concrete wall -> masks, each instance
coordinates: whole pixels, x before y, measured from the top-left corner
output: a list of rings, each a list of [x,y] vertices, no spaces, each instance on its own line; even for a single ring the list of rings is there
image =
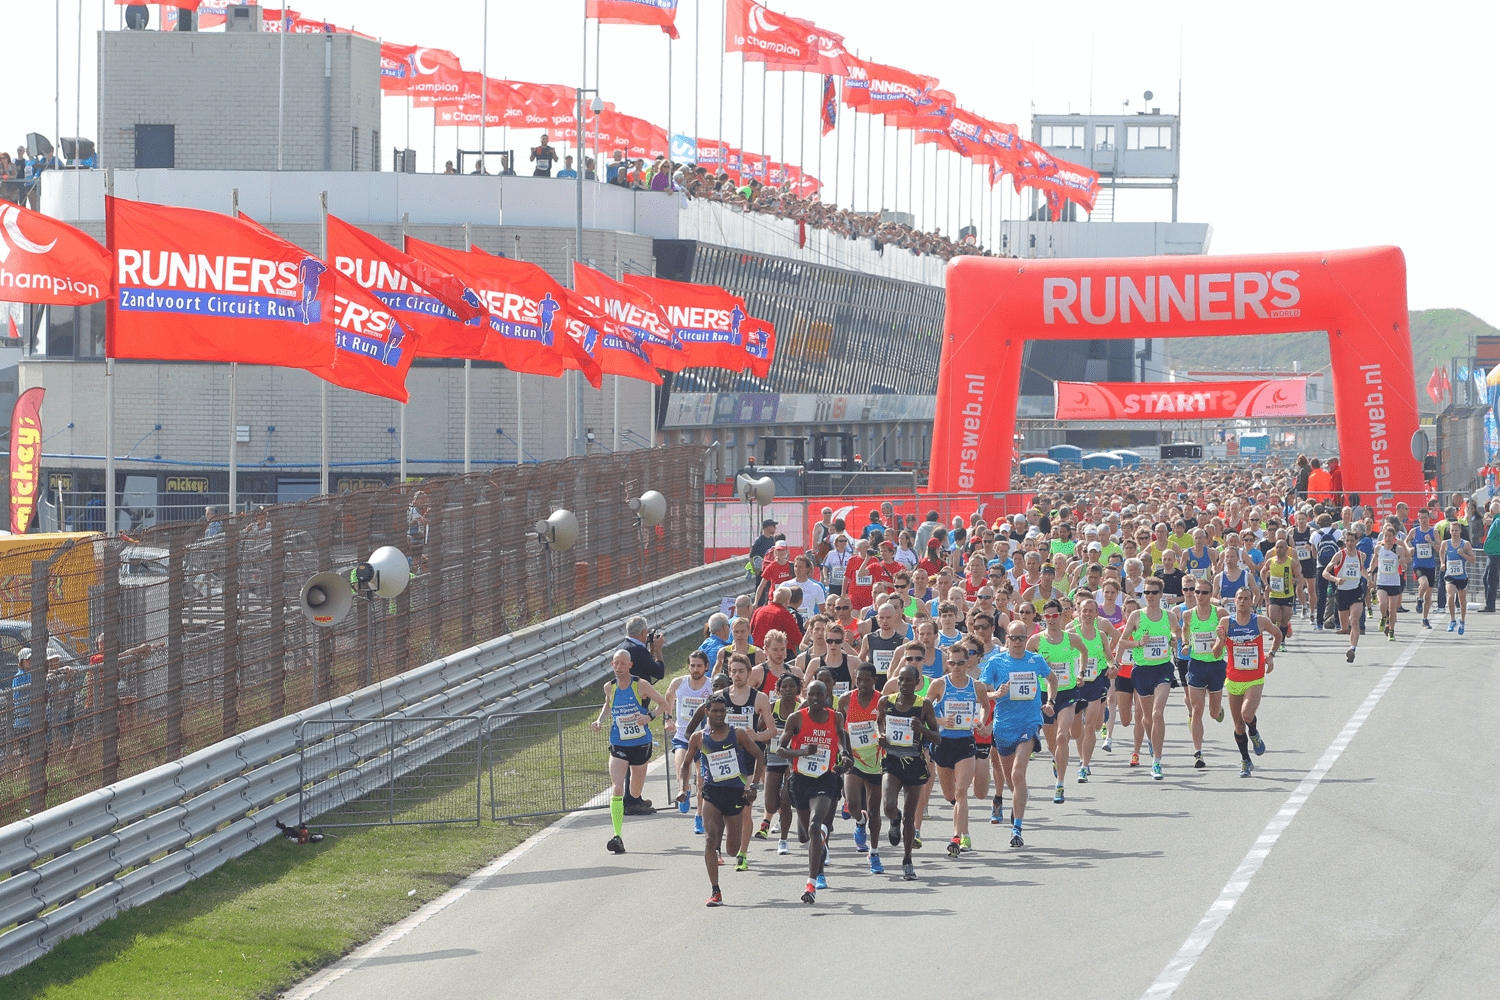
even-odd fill
[[[281,36],[261,33],[185,33],[150,31],[113,31],[100,34],[99,148],[103,167],[135,167],[135,124],[174,124],[177,169],[202,170],[253,167],[273,171],[277,166]],[[381,157],[375,134],[380,131],[379,44],[350,34],[331,37],[331,170],[379,170]],[[285,105],[281,117],[283,167],[288,170],[323,170],[325,162],[325,36],[292,34],[285,37]]]

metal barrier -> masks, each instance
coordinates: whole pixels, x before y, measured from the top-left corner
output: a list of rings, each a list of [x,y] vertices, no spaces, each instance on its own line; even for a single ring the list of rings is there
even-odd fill
[[[475,739],[472,721],[486,715],[526,712],[578,693],[604,677],[623,622],[630,614],[647,614],[672,642],[697,633],[708,614],[743,583],[742,563],[726,562],[682,572],[589,604],[563,616],[496,638],[223,740],[185,756],[0,828],[0,909],[0,975],[24,966],[63,940],[117,914],[178,889],[281,834],[276,822],[291,823],[355,801],[340,786],[372,789],[375,771],[403,777]],[[358,741],[371,718],[404,720],[419,726],[399,742],[390,740],[394,765],[369,752],[323,758],[330,771],[320,774],[298,752],[298,733],[313,721],[328,726],[328,739]]]
[[[595,802],[601,790],[610,787],[608,768],[608,731],[595,732],[590,724],[600,713],[597,705],[490,716],[485,721],[483,764],[490,800],[490,818],[498,822],[607,806],[609,801]]]
[[[316,817],[321,827],[480,823],[480,738],[483,720],[465,717],[449,719],[359,719],[351,730],[348,721],[319,720],[304,722],[298,733],[299,779],[299,823]]]

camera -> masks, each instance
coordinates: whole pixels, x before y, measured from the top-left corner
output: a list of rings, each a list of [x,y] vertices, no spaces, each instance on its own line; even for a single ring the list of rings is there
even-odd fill
[[[653,644],[659,639],[664,637],[664,634],[661,630],[653,629],[648,632],[647,641],[648,645]]]

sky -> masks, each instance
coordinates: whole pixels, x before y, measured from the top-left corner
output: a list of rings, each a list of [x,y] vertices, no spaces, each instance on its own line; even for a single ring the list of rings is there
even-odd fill
[[[1146,89],[1164,113],[1182,112],[1179,220],[1212,224],[1212,253],[1299,251],[1394,243],[1407,254],[1410,308],[1458,307],[1500,326],[1500,281],[1495,280],[1500,213],[1483,181],[1500,154],[1500,134],[1478,106],[1481,94],[1492,93],[1492,41],[1500,27],[1500,4],[1460,2],[1432,5],[1264,0],[1258,4],[1074,0],[1063,17],[1056,9],[991,0],[775,0],[767,5],[844,35],[846,46],[863,57],[939,78],[965,108],[1029,131],[1031,114],[1140,110]],[[657,28],[609,25],[588,31],[589,79],[620,111],[667,125],[670,93],[672,131],[716,136],[722,102],[726,140],[797,162],[833,185],[834,144],[815,138],[817,79],[809,77],[803,113],[800,75],[769,73],[762,145],[761,67],[753,63],[745,73],[745,122],[740,124],[740,58],[722,55],[721,0],[679,0],[680,41],[672,44],[672,85],[667,82],[668,40]],[[482,0],[293,0],[294,10],[385,39],[453,50],[475,71],[485,59],[491,76],[576,85],[582,72],[583,0],[489,0],[487,34]],[[54,92],[60,90],[61,134],[95,137],[95,33],[104,17],[113,29],[121,16],[112,0],[36,0],[7,6],[7,95],[0,103],[0,144],[13,150],[29,131],[57,134]],[[850,135],[846,117],[837,156],[839,199],[865,209],[871,202],[908,211],[913,177],[921,181],[925,165],[888,131],[886,156],[866,156],[868,132]],[[950,230],[974,219],[973,192],[985,188],[978,174],[956,173],[947,153],[939,169],[928,151],[924,222]],[[1165,195],[1137,193],[1119,200],[1115,218],[1166,221],[1171,207]],[[980,219],[1013,218],[1026,208],[1005,183],[978,204]],[[409,114],[419,170],[430,170],[434,141],[431,111]],[[390,145],[406,138],[406,102],[387,97],[382,130]],[[448,128],[437,130],[437,160],[452,158],[455,141],[477,148],[477,131],[458,137]],[[495,129],[486,146],[525,147],[535,134],[509,136]],[[780,83],[786,76],[787,138],[782,140]]]

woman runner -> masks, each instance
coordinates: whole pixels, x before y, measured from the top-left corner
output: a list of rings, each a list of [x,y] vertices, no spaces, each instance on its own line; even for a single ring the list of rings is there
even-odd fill
[[[944,675],[931,683],[929,693],[939,725],[940,737],[933,757],[943,794],[952,807],[954,832],[947,849],[949,856],[955,858],[972,847],[968,824],[968,790],[972,783],[976,761],[974,732],[981,709],[988,696],[986,685],[971,677],[967,668],[967,650],[961,644],[948,647]]]

